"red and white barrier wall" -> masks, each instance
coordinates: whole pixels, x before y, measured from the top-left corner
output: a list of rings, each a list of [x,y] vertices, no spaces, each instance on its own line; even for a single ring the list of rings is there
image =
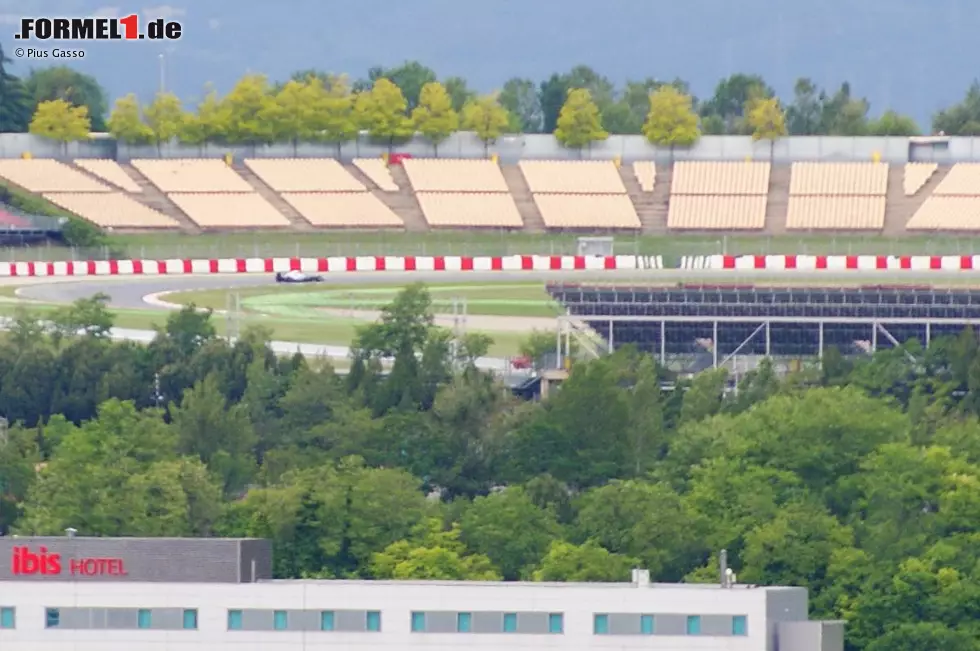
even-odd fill
[[[710,256],[684,256],[681,261],[681,269],[737,270],[804,271],[880,271],[884,270],[939,271],[957,271],[980,270],[980,256],[885,256],[863,255],[747,255],[741,256],[714,255]]]
[[[0,262],[0,277],[55,277],[189,275],[271,273],[295,270],[311,273],[333,273],[403,271],[438,272],[497,271],[525,271],[624,270],[663,269],[663,259],[659,256],[566,256],[509,256],[390,256],[303,258],[257,258],[85,261],[33,262]]]

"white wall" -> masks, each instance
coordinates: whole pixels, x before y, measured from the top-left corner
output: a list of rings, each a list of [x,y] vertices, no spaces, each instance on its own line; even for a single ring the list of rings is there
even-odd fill
[[[637,587],[627,584],[610,586],[566,585],[491,585],[420,583],[287,581],[250,584],[173,584],[34,582],[0,582],[0,606],[16,606],[16,630],[0,630],[0,651],[212,651],[233,646],[237,651],[264,651],[343,648],[365,651],[427,647],[454,651],[465,647],[488,651],[512,651],[516,649],[656,649],[660,651],[764,651],[766,647],[766,589],[722,589],[714,587]],[[475,634],[419,634],[410,632],[411,611],[439,611],[564,612],[564,635]],[[699,615],[747,615],[749,634],[743,637],[594,636],[593,613],[641,613]],[[254,609],[277,610],[381,610],[382,633],[227,631],[227,609]],[[61,630],[44,628],[44,612],[46,607],[77,608],[198,608],[198,631],[111,630]]]

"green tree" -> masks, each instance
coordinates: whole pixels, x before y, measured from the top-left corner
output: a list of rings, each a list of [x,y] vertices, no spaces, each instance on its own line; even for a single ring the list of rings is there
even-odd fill
[[[452,101],[452,108],[459,114],[467,103],[477,97],[476,93],[468,87],[466,80],[457,76],[453,76],[446,79],[443,84]]]
[[[789,135],[802,136],[819,135],[822,121],[822,108],[823,94],[810,78],[798,78],[794,86],[794,101],[786,108],[786,119]]]
[[[980,135],[980,81],[975,80],[968,89],[964,98],[961,102],[940,111],[933,118],[933,129],[935,133],[943,133],[950,136],[956,135],[963,136]]]
[[[309,81],[304,82],[290,80],[277,91],[273,101],[265,105],[260,114],[261,119],[269,123],[273,140],[291,142],[296,156],[299,142],[312,141],[317,134],[317,112],[323,109],[325,92],[321,81],[313,76]]]
[[[105,91],[92,76],[81,73],[66,66],[57,66],[46,68],[33,69],[24,81],[25,88],[29,96],[33,98],[33,109],[35,113],[41,104],[49,101],[62,100],[77,108],[86,108],[91,125],[90,131],[105,132],[105,121],[108,105]]]
[[[227,142],[233,144],[247,144],[253,147],[257,145],[270,143],[274,140],[273,127],[265,118],[274,100],[267,78],[263,75],[248,74],[241,78],[222,101],[223,107],[228,116],[227,127],[222,135]]]
[[[414,132],[411,121],[405,114],[408,105],[401,89],[386,78],[379,78],[374,84],[370,91],[359,93],[354,104],[355,122],[373,138],[388,142],[389,151],[398,140],[410,138]]]
[[[8,72],[7,65],[13,62],[4,53],[0,44],[0,133],[12,132],[17,133],[25,132],[29,125],[31,114],[31,102],[29,94],[22,81],[17,77]]]
[[[406,105],[404,110],[411,111],[419,104],[422,90],[426,84],[437,81],[437,76],[434,70],[416,61],[408,61],[394,68],[384,69],[376,68],[369,72],[369,80],[374,84],[381,79],[386,79],[399,88],[405,100]]]
[[[701,106],[703,132],[713,135],[750,133],[746,128],[744,122],[746,108],[751,99],[766,99],[774,97],[775,93],[760,76],[737,73],[719,82],[715,88],[714,95]]]
[[[580,546],[562,541],[553,541],[538,568],[533,573],[534,581],[600,582],[621,582],[630,576],[630,570],[637,565],[638,561],[626,556],[611,553],[591,540]]]
[[[230,130],[233,117],[229,106],[221,100],[216,92],[212,90],[198,106],[196,113],[187,115],[183,122],[181,132],[177,135],[181,142],[198,145],[205,151],[209,144],[221,142],[227,139]]]
[[[453,100],[443,85],[437,82],[429,82],[422,88],[419,103],[412,113],[412,121],[416,131],[420,133],[432,143],[436,157],[438,155],[438,145],[447,138],[459,128],[459,116],[453,108]]]
[[[373,555],[370,565],[370,573],[376,579],[390,579],[495,581],[502,578],[486,555],[469,553],[464,544],[459,541],[460,529],[455,523],[447,532],[438,518],[430,518],[418,524],[413,533],[413,539],[399,541],[390,545],[380,552]]]
[[[471,101],[463,109],[462,122],[465,129],[473,131],[484,144],[484,154],[489,156],[489,146],[497,140],[505,131],[510,123],[507,112],[498,102],[494,96],[485,96]]]
[[[554,134],[556,139],[563,145],[570,148],[580,149],[594,142],[603,140],[608,137],[608,133],[602,129],[600,112],[598,107],[592,99],[588,90],[579,88],[571,89],[565,103],[562,107]]]
[[[913,136],[920,135],[921,131],[913,119],[907,116],[903,115],[891,110],[884,112],[879,118],[870,121],[868,127],[868,134],[878,136]]]
[[[691,97],[682,93],[673,86],[662,86],[649,95],[649,110],[642,128],[643,134],[652,144],[670,147],[672,152],[675,146],[689,147],[694,144],[700,136],[697,116],[693,109]]]
[[[517,118],[520,133],[538,133],[542,131],[543,123],[543,118],[541,100],[534,82],[529,79],[512,78],[505,83],[498,97],[499,103],[504,109]],[[558,106],[555,110],[555,121],[561,104],[559,99]]]
[[[345,79],[337,79],[329,87],[313,85],[311,90],[316,109],[312,117],[314,136],[318,140],[335,144],[339,158],[342,144],[357,137],[358,127],[355,112],[355,99],[351,94]]]
[[[40,103],[30,123],[29,132],[35,135],[62,143],[66,156],[68,142],[86,140],[89,135],[91,123],[89,119],[87,106],[73,106],[66,101],[59,99]]]
[[[139,101],[133,93],[117,100],[109,118],[107,126],[110,134],[118,140],[127,144],[136,145],[148,143],[154,136],[153,131],[144,121]]]
[[[785,115],[776,97],[766,99],[752,99],[746,108],[745,115],[745,121],[747,128],[751,130],[751,134],[754,141],[763,140],[770,140],[770,155],[776,139],[780,138],[786,135]]]
[[[144,112],[147,125],[151,130],[159,152],[163,143],[169,143],[182,132],[185,118],[185,114],[180,99],[170,93],[158,93],[151,104],[147,106]]]

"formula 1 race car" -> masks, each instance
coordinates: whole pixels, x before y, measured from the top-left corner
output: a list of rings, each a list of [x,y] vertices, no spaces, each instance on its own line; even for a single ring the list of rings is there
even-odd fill
[[[324,282],[324,277],[320,275],[312,275],[293,270],[294,271],[282,272],[277,272],[275,278],[277,283],[315,283]]]

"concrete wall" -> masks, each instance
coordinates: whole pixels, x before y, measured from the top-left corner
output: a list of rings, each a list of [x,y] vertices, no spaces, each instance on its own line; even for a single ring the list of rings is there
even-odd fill
[[[724,590],[717,586],[635,586],[631,584],[489,584],[432,582],[278,581],[248,584],[1,583],[0,607],[15,608],[15,629],[0,629],[0,648],[4,651],[127,651],[150,646],[158,650],[213,651],[220,648],[281,650],[357,648],[366,651],[387,649],[476,647],[484,651],[512,651],[516,649],[658,649],[662,651],[766,651],[766,588]],[[616,633],[617,619],[629,618],[631,614],[650,614],[667,622],[678,620],[680,626],[646,635]],[[746,616],[746,635],[736,635],[711,623],[730,622],[732,616]],[[461,612],[471,615],[473,625],[469,632],[457,632],[451,624]],[[505,613],[517,613],[516,631],[504,633],[503,626],[489,626],[492,620],[501,623]],[[184,630],[180,616],[186,609],[197,609],[197,630]],[[594,634],[595,614],[609,614],[610,634]],[[683,623],[691,614],[701,617],[701,634],[688,634]],[[412,613],[426,612],[425,632],[412,632]],[[364,614],[380,612],[378,631],[366,630]],[[229,609],[242,611],[240,630],[229,630]],[[60,621],[56,627],[45,627],[48,608],[59,609]],[[548,630],[549,615],[562,614],[560,633]],[[323,611],[332,613],[333,630],[319,630]],[[288,623],[276,631],[274,611],[286,612]],[[151,623],[138,627],[137,611],[150,611]]]
[[[512,163],[520,159],[584,159],[607,160],[618,156],[626,160],[654,160],[665,163],[675,160],[770,160],[780,163],[802,160],[827,161],[870,161],[876,153],[889,163],[903,163],[909,161],[909,139],[902,137],[790,137],[771,143],[740,136],[704,136],[693,148],[674,150],[652,147],[642,136],[613,136],[582,151],[564,149],[551,135],[533,134],[503,137],[488,150],[499,155],[502,162]],[[388,150],[387,144],[373,142],[364,136],[357,141],[336,145],[301,144],[295,148],[289,144],[255,147],[233,147],[217,146],[197,147],[175,144],[158,147],[129,147],[110,140],[100,140],[68,144],[67,157],[82,157],[118,158],[123,161],[135,158],[221,157],[230,151],[238,159],[246,157],[338,157],[347,160],[357,157],[377,157]],[[29,150],[35,157],[65,157],[65,147],[27,134],[0,134],[0,158],[14,158]],[[980,138],[957,137],[949,139],[948,147],[916,147],[916,160],[934,160],[941,162],[980,161]],[[471,133],[459,132],[439,146],[438,155],[442,157],[484,157],[484,145]],[[421,157],[435,156],[433,147],[423,139],[417,138],[392,149]]]

